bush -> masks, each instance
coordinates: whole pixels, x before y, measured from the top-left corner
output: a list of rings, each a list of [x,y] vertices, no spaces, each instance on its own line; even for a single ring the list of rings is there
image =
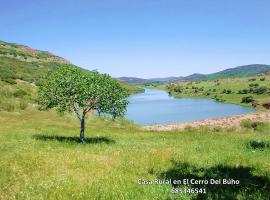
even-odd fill
[[[250,141],[247,145],[247,147],[251,149],[255,149],[264,150],[270,148],[270,143],[266,141],[257,140],[254,140]]]
[[[243,97],[241,103],[251,103],[255,101],[252,96],[245,96],[247,97]]]
[[[252,87],[258,87],[260,85],[257,83],[250,83],[249,86]]]
[[[3,98],[1,99],[0,100],[0,110],[8,111],[9,112],[13,112],[15,109],[16,105],[16,101],[12,99],[8,98]]]
[[[14,79],[8,78],[10,79],[4,79],[3,81],[12,85],[17,84],[17,83]]]
[[[21,110],[25,110],[28,106],[28,105],[27,101],[23,100],[21,100],[19,106]]]
[[[267,93],[268,89],[266,86],[262,86],[253,90],[253,93],[258,94],[262,94]]]
[[[232,92],[230,89],[226,90],[225,88],[222,92],[224,94],[231,94]]]
[[[18,98],[22,98],[27,95],[27,92],[21,89],[20,89],[16,91],[13,95]]]
[[[231,90],[227,90],[226,93],[227,94],[231,94],[233,92]]]
[[[244,128],[251,129],[256,130],[254,131],[261,130],[266,126],[268,125],[264,122],[256,121],[247,120],[243,120],[242,122],[241,120],[240,126]]]
[[[241,94],[248,94],[249,92],[249,90],[247,89],[242,89],[244,90],[239,90],[238,93]]]
[[[260,77],[260,81],[265,81],[265,77],[261,78]]]
[[[182,87],[181,86],[178,86],[174,87],[173,91],[174,89],[174,93],[175,92],[181,93],[182,91]]]
[[[270,102],[266,103],[263,103],[262,106],[267,109],[270,109]]]
[[[34,79],[30,77],[21,77],[21,80],[23,80],[30,83],[34,82]]]
[[[1,67],[0,65],[0,77],[2,80],[13,79],[15,78],[15,72],[12,70],[8,68],[4,67]]]

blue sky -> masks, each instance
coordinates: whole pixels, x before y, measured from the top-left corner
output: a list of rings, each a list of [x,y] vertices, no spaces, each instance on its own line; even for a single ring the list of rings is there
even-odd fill
[[[144,78],[188,75],[194,73],[211,73],[227,68],[241,65],[258,63],[263,64],[270,64],[270,1],[266,0],[132,0],[93,0],[48,0],[44,1],[32,0],[18,1],[1,1],[0,22],[0,40],[25,44],[31,47],[52,52],[69,60],[75,64],[90,69],[97,69],[101,72],[108,73],[114,77],[125,76],[135,76]]]

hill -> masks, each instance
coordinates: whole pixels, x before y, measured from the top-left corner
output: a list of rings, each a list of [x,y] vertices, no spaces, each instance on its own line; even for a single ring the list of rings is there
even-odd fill
[[[147,81],[149,80],[140,78],[132,77],[121,77],[117,78],[118,80],[129,83],[142,83],[149,82]]]
[[[183,77],[183,76],[176,77],[172,77],[156,78],[144,79],[133,77],[123,77],[117,79],[130,83],[144,83],[159,82],[166,83],[183,80],[209,80],[226,78],[239,77],[246,77],[253,76],[264,73],[269,72],[270,72],[270,65],[262,64],[253,64],[249,65],[245,65],[227,69],[225,70],[214,73],[208,74],[203,74],[195,73],[191,75]]]
[[[216,79],[234,77],[245,77],[254,76],[263,73],[269,72],[270,70],[270,65],[260,64],[251,64],[253,65],[249,65],[239,66],[234,68],[230,68],[219,72],[206,75],[206,79],[210,80],[212,79]]]
[[[17,83],[13,80],[23,80],[37,85],[40,83],[40,79],[45,76],[47,72],[56,68],[63,65],[71,65],[71,63],[65,59],[54,55],[50,52],[37,50],[23,45],[16,44],[0,41],[0,80],[10,83]]]
[[[249,77],[235,77],[213,80],[180,81],[172,83],[164,84],[157,86],[163,89],[167,89],[171,95],[181,98],[183,97],[202,98],[210,98],[215,100],[215,101],[228,103],[239,104],[250,108],[254,107],[258,109],[270,109],[269,94],[270,96],[270,75],[266,74],[260,74],[255,76]]]
[[[18,44],[5,42],[0,40],[0,57],[6,57],[15,58],[18,60],[24,61],[27,62],[53,62],[65,64],[72,64],[67,60],[65,59],[55,55],[47,51],[43,51],[34,49],[27,46]]]
[[[202,80],[206,79],[207,75],[196,73],[193,74],[185,77],[184,77],[181,79],[178,80]]]
[[[22,110],[26,109],[30,105],[34,105],[36,99],[37,87],[49,71],[65,65],[73,65],[65,59],[54,55],[50,52],[37,50],[23,45],[16,44],[0,41],[0,111],[3,110],[12,112],[13,111]],[[137,93],[145,91],[144,90],[136,86],[125,83],[121,83],[129,92],[130,94]]]

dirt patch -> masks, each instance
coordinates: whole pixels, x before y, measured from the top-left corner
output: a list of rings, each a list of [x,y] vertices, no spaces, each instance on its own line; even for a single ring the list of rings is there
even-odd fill
[[[181,122],[172,124],[164,125],[159,125],[145,126],[144,128],[148,130],[165,131],[180,129],[184,129],[186,127],[190,127],[209,126],[214,126],[227,127],[225,128],[231,127],[235,127],[239,126],[241,121],[244,120],[261,121],[270,122],[270,113],[269,111],[267,112],[259,112],[248,114],[234,116],[221,118],[212,119],[208,119],[199,121],[187,122]]]

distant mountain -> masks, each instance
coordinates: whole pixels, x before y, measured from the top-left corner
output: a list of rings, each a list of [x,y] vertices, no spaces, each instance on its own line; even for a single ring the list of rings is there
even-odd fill
[[[230,68],[219,72],[208,74],[203,74],[195,73],[191,75],[184,77],[174,77],[156,78],[144,79],[133,77],[122,77],[118,79],[124,81],[125,81],[129,83],[143,83],[156,82],[160,82],[164,83],[169,82],[184,80],[207,80],[218,79],[236,77],[243,77],[254,76],[258,74],[267,73],[265,72],[270,72],[270,65],[262,64],[251,64],[253,65],[249,65],[239,66],[234,68]]]
[[[120,77],[116,79],[118,79],[118,80],[129,83],[140,83],[149,82],[148,79],[145,79],[133,77]]]
[[[194,74],[184,77],[182,77],[184,78],[179,80],[199,80],[206,79],[207,75],[195,73]]]
[[[234,77],[245,77],[252,76],[270,71],[270,65],[260,64],[251,64],[253,65],[249,65],[239,66],[234,68],[230,68],[216,73],[209,74],[207,75],[207,79],[216,79]]]

